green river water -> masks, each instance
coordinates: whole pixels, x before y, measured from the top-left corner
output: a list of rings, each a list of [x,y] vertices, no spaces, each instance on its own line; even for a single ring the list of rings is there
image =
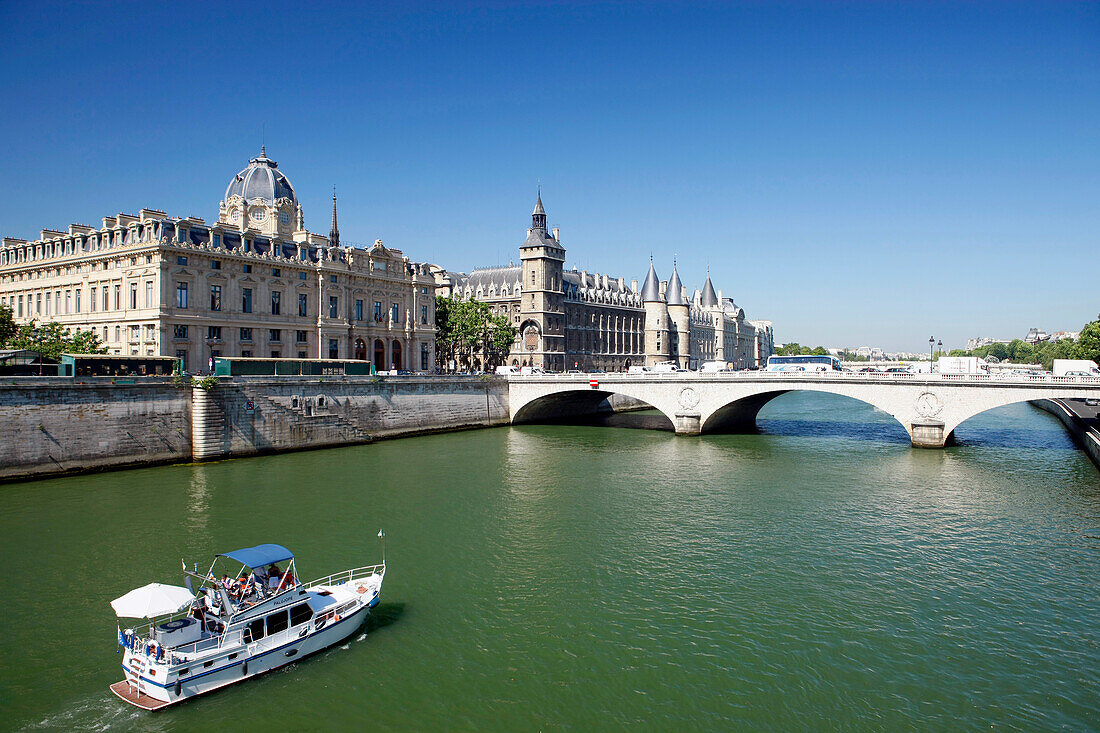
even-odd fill
[[[1100,474],[1052,417],[1024,404],[985,413],[959,427],[959,445],[943,451],[911,449],[900,425],[861,403],[827,395],[787,394],[764,408],[760,434],[692,437],[620,428],[536,425],[426,436],[361,446],[192,465],[168,466],[0,486],[3,628],[0,644],[0,728],[11,729],[172,730],[659,730],[1096,730],[1100,719]],[[381,606],[349,642],[267,675],[155,714],[129,708],[106,689],[121,676],[110,599],[151,581],[181,584],[180,558],[208,563],[213,553],[269,541],[292,548],[304,579],[381,560],[378,528],[386,527],[388,569]]]

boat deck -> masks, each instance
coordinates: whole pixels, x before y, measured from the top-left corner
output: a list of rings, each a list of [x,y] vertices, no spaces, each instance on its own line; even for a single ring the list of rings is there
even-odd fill
[[[124,680],[110,685],[110,690],[116,695],[125,701],[133,705],[142,709],[151,711],[160,709],[173,703],[156,699],[139,692],[136,688],[131,686],[127,681]]]

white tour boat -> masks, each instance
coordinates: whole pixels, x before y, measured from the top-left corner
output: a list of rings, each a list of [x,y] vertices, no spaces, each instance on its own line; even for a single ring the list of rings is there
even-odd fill
[[[154,583],[130,592],[110,603],[120,618],[150,620],[149,624],[117,633],[125,653],[121,664],[125,679],[110,686],[111,691],[130,704],[146,710],[155,710],[280,667],[340,642],[355,633],[379,599],[386,567],[384,555],[382,564],[353,569],[307,583],[298,582],[293,554],[281,545],[265,544],[217,555],[206,576],[184,570],[186,587]],[[241,565],[233,575],[215,575],[215,567],[224,559]],[[191,578],[200,580],[197,592]]]

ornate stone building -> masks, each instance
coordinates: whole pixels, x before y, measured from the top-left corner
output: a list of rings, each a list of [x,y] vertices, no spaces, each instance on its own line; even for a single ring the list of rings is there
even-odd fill
[[[434,279],[426,265],[416,263],[378,240],[369,249],[339,245],[335,193],[329,238],[305,230],[302,208],[288,179],[263,150],[227,186],[215,224],[196,217],[177,218],[156,209],[104,218],[99,228],[73,223],[67,231],[45,230],[33,241],[5,237],[0,246],[0,303],[11,306],[17,322],[53,320],[75,330],[95,329],[112,354],[178,356],[191,371],[206,370],[215,356],[369,359],[380,369],[430,370],[435,361]]]
[[[675,267],[669,283],[659,281],[652,262],[642,290],[634,279],[628,288],[624,278],[564,269],[565,253],[557,228],[547,232],[545,209],[539,195],[532,216],[532,225],[520,250],[520,266],[477,268],[467,275],[433,267],[439,295],[487,302],[494,313],[509,315],[519,333],[508,358],[510,365],[535,366],[556,372],[570,369],[620,371],[632,366],[671,361],[684,368],[696,368],[706,361],[727,361],[735,369],[761,365],[772,352],[771,323],[764,321],[749,321],[732,300],[716,294],[708,274],[703,291],[689,299]],[[482,361],[457,367],[483,368]]]

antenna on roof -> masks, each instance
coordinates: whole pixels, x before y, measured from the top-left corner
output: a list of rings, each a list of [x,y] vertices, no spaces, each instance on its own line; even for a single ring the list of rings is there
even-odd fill
[[[266,158],[266,144],[265,146],[266,138],[266,122],[262,122],[262,135],[261,156]]]

